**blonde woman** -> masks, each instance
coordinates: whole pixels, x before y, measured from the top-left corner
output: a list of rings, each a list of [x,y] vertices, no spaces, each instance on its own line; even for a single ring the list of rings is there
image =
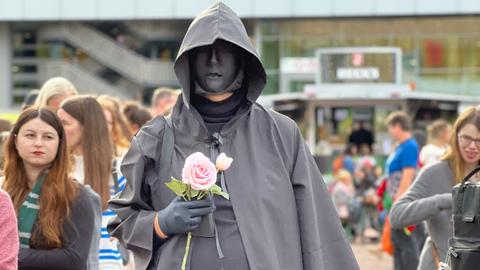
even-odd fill
[[[442,156],[446,153],[451,135],[451,131],[452,127],[451,124],[444,120],[436,120],[431,124],[427,127],[428,137],[428,144],[424,146],[420,152],[419,158],[422,165],[427,166],[439,161]]]
[[[38,96],[35,102],[35,107],[44,107],[46,106],[56,111],[59,107],[62,101],[74,95],[78,95],[78,92],[73,84],[68,80],[64,78],[60,77],[55,77],[46,81],[42,86],[38,94]]]
[[[440,261],[446,257],[448,245],[448,239],[452,236],[453,230],[451,220],[452,197],[451,192],[453,185],[458,183],[472,170],[479,165],[480,157],[480,107],[470,107],[460,115],[454,124],[449,149],[444,157],[438,162],[424,168],[405,194],[394,204],[390,214],[392,228],[401,228],[426,221],[430,235],[423,248],[417,270],[436,270]]]

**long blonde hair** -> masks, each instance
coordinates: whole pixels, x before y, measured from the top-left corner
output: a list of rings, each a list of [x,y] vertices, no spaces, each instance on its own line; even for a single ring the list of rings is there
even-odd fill
[[[35,102],[35,106],[40,107],[47,106],[48,102],[53,98],[57,96],[64,95],[77,95],[78,92],[73,84],[68,80],[62,77],[55,77],[46,81],[42,86],[40,90],[37,98]]]
[[[461,155],[458,138],[459,131],[468,124],[473,124],[480,132],[480,107],[475,107],[471,106],[464,110],[459,116],[453,125],[452,134],[450,141],[450,146],[447,152],[442,159],[448,162],[451,169],[453,173],[455,184],[457,184],[461,182],[465,176],[466,171],[465,164]]]

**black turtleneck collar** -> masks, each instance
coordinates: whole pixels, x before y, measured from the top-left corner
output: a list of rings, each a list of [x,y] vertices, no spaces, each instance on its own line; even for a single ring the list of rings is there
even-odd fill
[[[209,132],[212,134],[221,130],[221,128],[233,118],[242,104],[246,103],[246,98],[245,91],[240,89],[235,91],[234,91],[232,96],[225,100],[220,102],[214,102],[202,96],[194,94],[192,96],[191,103],[197,110],[203,119]]]

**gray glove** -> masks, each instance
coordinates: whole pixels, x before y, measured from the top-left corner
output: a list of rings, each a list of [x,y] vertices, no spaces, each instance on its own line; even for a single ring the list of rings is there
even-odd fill
[[[157,212],[157,216],[160,227],[163,233],[167,235],[181,234],[185,234],[198,228],[201,222],[201,217],[214,212],[215,207],[211,198],[203,199],[205,200],[187,201],[183,201],[181,197],[176,197],[167,207]]]

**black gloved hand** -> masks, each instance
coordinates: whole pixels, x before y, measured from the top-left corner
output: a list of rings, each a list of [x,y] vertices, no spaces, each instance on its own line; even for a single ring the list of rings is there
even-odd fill
[[[205,200],[183,201],[181,197],[176,197],[167,207],[157,212],[157,216],[160,227],[163,233],[167,235],[181,234],[185,234],[198,228],[201,222],[201,217],[214,212],[215,207],[211,198],[203,199]]]

